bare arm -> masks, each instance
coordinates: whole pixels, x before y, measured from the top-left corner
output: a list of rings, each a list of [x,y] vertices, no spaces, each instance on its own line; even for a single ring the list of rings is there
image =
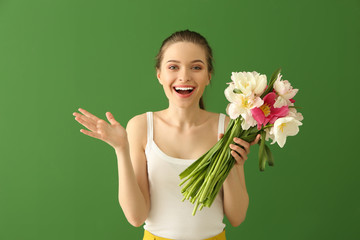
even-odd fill
[[[245,219],[249,203],[249,198],[247,190],[246,191],[244,172],[244,167],[240,166],[234,165],[226,179],[223,184],[224,196],[224,202],[223,200],[224,208],[224,212],[232,226],[236,227],[240,225]]]
[[[260,135],[258,135],[256,139],[252,143],[248,143],[244,141],[237,140],[237,144],[238,143],[245,147],[245,150],[237,146],[231,148],[235,151],[234,156],[236,162],[223,184],[224,197],[223,201],[224,209],[225,214],[232,226],[236,227],[240,225],[245,219],[247,210],[249,205],[249,196],[246,188],[244,172],[244,164],[250,151],[249,149],[251,145],[255,144],[259,141]],[[226,117],[225,123],[226,127],[230,119],[230,118]]]
[[[129,121],[127,126],[128,140],[129,144],[121,148],[114,148],[117,156],[119,185],[118,199],[123,211],[127,219],[133,226],[138,227],[142,225],[146,219],[148,215],[150,207],[149,187],[148,183],[146,165],[146,158],[142,142],[144,131],[146,134],[146,124],[144,129],[142,125],[144,122],[141,116],[136,116]]]
[[[83,115],[76,112],[73,113],[75,120],[90,130],[90,131],[82,129],[80,131],[87,135],[101,140],[107,143],[114,148],[117,156],[119,183],[119,192],[118,199],[125,215],[130,224],[137,227],[143,224],[147,217],[150,207],[150,201],[146,165],[146,158],[144,150],[144,131],[146,134],[146,114],[136,116],[129,121],[126,130],[118,123],[110,112],[105,113],[110,123],[110,124],[87,111],[83,109],[79,108],[79,110]]]

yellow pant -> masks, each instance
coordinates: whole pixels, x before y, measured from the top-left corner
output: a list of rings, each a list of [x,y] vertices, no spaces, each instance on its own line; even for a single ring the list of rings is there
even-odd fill
[[[144,234],[143,240],[172,240],[170,239],[164,238],[156,236],[150,233],[150,232],[146,230],[145,229]],[[205,239],[203,240],[226,240],[225,231],[224,229],[224,231],[217,235],[213,237]]]

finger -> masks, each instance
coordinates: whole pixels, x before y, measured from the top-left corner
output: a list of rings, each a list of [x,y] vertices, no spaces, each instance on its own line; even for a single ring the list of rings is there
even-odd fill
[[[222,133],[220,133],[218,137],[218,141],[219,140],[225,135]]]
[[[113,115],[109,112],[106,112],[106,116],[108,120],[111,124],[112,125],[119,123],[115,120],[115,119]]]
[[[81,108],[77,109],[87,117],[94,121],[95,122],[96,122],[100,119],[99,118],[87,111]]]
[[[86,135],[99,139],[101,139],[101,135],[97,133],[89,131],[82,129],[80,129],[80,132],[84,133]]]
[[[234,158],[238,164],[244,164],[242,163],[246,160],[243,160],[243,159],[237,152],[233,151],[231,151],[231,154]]]
[[[239,144],[244,147],[245,150],[248,155],[249,153],[250,143],[249,143],[246,141],[242,139],[238,138],[234,138],[234,142]]]
[[[258,134],[255,140],[253,142],[252,141],[250,145],[253,145],[258,143],[261,137],[261,136],[262,135]]]
[[[84,115],[80,114],[81,113],[74,112],[73,115],[75,116],[75,120],[79,122],[80,123],[85,126],[85,125],[90,126],[95,126],[96,122],[92,122],[94,121],[90,119]]]
[[[250,147],[250,143],[249,143],[246,141],[240,138],[235,138],[233,139],[234,141],[235,142],[245,147],[245,148],[249,148]]]
[[[240,155],[242,159],[245,159],[243,160],[247,159],[247,155],[246,151],[242,148],[236,145],[232,144],[230,144],[230,148],[235,151]]]
[[[84,126],[90,130],[94,132],[98,131],[97,130],[96,123],[91,122],[93,121],[89,121],[89,120],[86,116],[76,113],[76,114],[74,113],[75,117],[76,115],[75,120],[77,121]]]

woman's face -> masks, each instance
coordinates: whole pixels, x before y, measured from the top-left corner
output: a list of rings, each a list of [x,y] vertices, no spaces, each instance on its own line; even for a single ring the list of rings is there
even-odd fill
[[[178,42],[173,44],[172,44],[165,50],[161,64],[159,69],[157,69],[157,77],[159,81],[163,86],[166,95],[170,102],[181,107],[186,107],[194,104],[198,105],[205,88],[210,82],[211,75],[208,71],[205,50],[200,46],[196,44],[188,42]]]

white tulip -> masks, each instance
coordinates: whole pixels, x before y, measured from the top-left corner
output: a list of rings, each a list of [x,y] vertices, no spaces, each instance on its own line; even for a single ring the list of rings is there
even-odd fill
[[[235,86],[235,88],[239,89],[243,94],[247,96],[253,94],[257,95],[255,96],[260,96],[265,90],[267,84],[267,80],[266,75],[261,75],[255,71],[251,72],[232,72],[232,74],[231,78]]]
[[[267,142],[270,138],[271,140],[275,139],[275,137],[273,133],[274,133],[274,127],[270,127],[272,128],[266,128],[265,131],[266,132],[265,139]],[[274,141],[270,144],[274,144],[276,142]]]
[[[296,112],[298,111],[294,108],[289,108],[288,117],[294,117],[296,120],[301,121],[304,119],[302,114],[300,112]]]
[[[254,96],[254,94],[247,95],[240,93],[234,93],[233,91],[235,87],[234,83],[228,83],[229,85],[225,90],[224,92],[227,99],[230,102],[227,107],[226,111],[230,118],[235,119],[242,115],[245,120],[244,126],[250,124],[252,127],[255,120],[252,118],[251,111],[249,111],[253,108],[262,106],[263,104],[263,100],[259,97],[258,96]]]
[[[251,110],[251,108],[247,108],[252,105],[253,106],[262,105],[262,103],[256,105],[250,104],[249,103],[247,107],[246,100],[243,100],[240,104],[237,102],[229,103],[226,109],[226,113],[228,114],[231,119],[235,119],[239,117],[241,115],[243,119],[241,125],[244,130],[246,130],[253,126],[257,125],[257,124],[256,120],[252,117]]]
[[[236,101],[236,93],[233,92],[233,91],[235,88],[235,86],[233,82],[228,83],[226,83],[230,85],[225,89],[224,93],[225,95],[225,96],[229,102],[233,102]]]
[[[250,110],[245,111],[247,112],[241,114],[242,118],[243,116],[244,121],[242,121],[241,125],[243,130],[248,130],[249,128],[254,126],[257,125],[257,121],[253,118]]]
[[[298,91],[298,89],[293,89],[289,81],[285,80],[281,80],[282,75],[279,74],[277,79],[274,83],[273,87],[278,95],[278,97],[274,105],[275,108],[279,108],[283,106],[287,106],[291,105],[290,99],[291,99],[295,96]]]
[[[280,147],[282,148],[286,142],[287,135],[288,136],[294,136],[299,132],[299,128],[302,124],[302,123],[293,117],[284,117],[276,120],[274,124],[273,130],[274,138],[274,142],[271,143],[277,142]]]

